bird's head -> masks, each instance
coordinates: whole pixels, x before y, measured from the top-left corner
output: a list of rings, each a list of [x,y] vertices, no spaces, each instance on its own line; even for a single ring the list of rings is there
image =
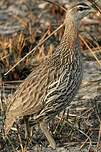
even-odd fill
[[[94,10],[88,3],[84,2],[80,2],[78,3],[72,4],[68,9],[66,15],[67,17],[70,16],[68,17],[72,16],[74,20],[75,19],[77,21],[79,21],[90,13],[94,11]]]

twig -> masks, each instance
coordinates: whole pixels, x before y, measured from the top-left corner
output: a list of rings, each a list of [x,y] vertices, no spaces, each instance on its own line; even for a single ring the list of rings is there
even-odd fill
[[[78,130],[78,131],[87,137],[87,138],[84,143],[80,146],[80,151],[88,140],[89,140],[89,145],[88,152],[92,145],[92,142],[89,136],[85,133],[79,129]]]
[[[95,7],[100,13],[101,15],[101,10],[97,3],[95,2],[97,1],[92,0],[88,0],[91,1],[93,5],[92,6],[94,5]]]
[[[62,127],[64,124],[64,117],[66,110],[64,110],[62,114],[61,118],[57,124],[53,133],[54,135],[56,133],[61,122],[63,122],[63,123]],[[61,132],[62,128],[61,127],[59,132]]]
[[[9,55],[10,54],[6,55],[0,58],[0,60],[2,60],[8,57]]]
[[[101,137],[101,119],[98,113],[98,110],[96,101],[95,99],[95,103],[94,101],[95,105],[94,108],[95,112],[100,124],[98,137],[97,146],[97,150],[99,147],[100,145],[101,147],[101,139],[100,141]]]
[[[86,141],[82,143],[84,144],[82,146],[81,144],[80,151],[81,149],[84,145],[86,142],[87,144],[88,139],[89,141],[89,146],[88,150],[91,148],[92,144],[92,142],[89,136],[81,130],[76,127],[73,126],[71,127],[75,129],[87,137]],[[65,120],[64,121],[64,122],[69,124],[71,126],[70,122],[69,122]],[[60,117],[56,117],[60,120],[62,119]]]
[[[18,62],[7,72],[3,75],[6,75],[11,71],[20,63],[34,51],[40,46],[53,35],[64,26],[64,23],[62,24],[48,36],[42,41],[41,42],[39,41],[38,45],[35,47],[27,54]]]
[[[96,56],[95,54],[89,46],[81,35],[79,35],[80,38],[85,45],[90,51],[93,55],[99,65],[101,66],[101,62],[99,60]]]
[[[61,6],[62,5],[57,2],[55,2],[48,0],[44,0],[42,1],[48,2],[52,4],[57,6],[66,12],[66,9],[65,8]]]
[[[18,151],[14,148],[14,145],[13,145],[11,140],[10,140],[8,136],[6,136],[6,138],[11,146],[13,151],[16,152]],[[8,146],[7,147],[8,149]]]
[[[101,123],[100,121],[100,125],[98,138],[97,145],[97,150],[100,146],[101,149]]]

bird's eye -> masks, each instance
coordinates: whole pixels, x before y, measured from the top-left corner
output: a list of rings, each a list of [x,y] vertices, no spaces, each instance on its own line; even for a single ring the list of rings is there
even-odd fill
[[[85,6],[81,7],[83,6],[80,6],[77,8],[79,12],[80,11],[88,10],[91,9],[87,6],[83,7]]]
[[[83,11],[85,9],[82,7],[78,7],[78,11]]]

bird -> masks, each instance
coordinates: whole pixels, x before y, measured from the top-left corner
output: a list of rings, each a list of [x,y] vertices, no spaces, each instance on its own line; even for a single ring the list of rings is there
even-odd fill
[[[33,117],[35,121],[39,126],[43,133],[46,137],[51,147],[54,149],[56,148],[56,144],[54,139],[53,138],[51,133],[48,128],[48,123],[57,115],[69,106],[75,96],[76,95],[82,81],[83,75],[82,60],[81,53],[81,49],[79,37],[79,33],[80,21],[91,12],[92,12],[92,7],[85,2],[78,2],[71,4],[66,11],[66,13],[64,21],[65,28],[64,29],[64,33],[59,44],[57,46],[53,53],[50,57],[46,58],[36,67],[33,70],[25,80],[20,84],[18,88],[13,95],[10,96],[7,100],[8,102],[6,110],[5,117],[4,125],[5,135],[7,135],[16,119],[25,116],[29,116],[33,114]]]

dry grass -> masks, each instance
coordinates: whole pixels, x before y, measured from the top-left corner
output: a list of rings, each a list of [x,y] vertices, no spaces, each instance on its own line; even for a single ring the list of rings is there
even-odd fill
[[[3,99],[9,95],[7,94],[13,94],[22,80],[26,78],[29,73],[31,72],[35,65],[42,61],[46,57],[50,56],[54,50],[54,49],[59,42],[63,33],[63,24],[58,28],[54,31],[53,25],[54,21],[54,17],[50,22],[50,17],[47,23],[45,23],[46,15],[44,18],[44,22],[42,17],[36,16],[29,9],[28,15],[28,19],[20,17],[16,15],[11,18],[19,22],[20,27],[24,30],[19,32],[14,32],[13,34],[7,35],[0,35],[0,68],[4,68],[2,71],[2,79],[0,89],[1,87],[1,93],[0,112],[1,110],[0,119],[0,127],[2,126],[4,118],[5,107],[6,103],[3,102]],[[96,149],[101,148],[101,119],[98,112],[98,108],[95,103],[90,105],[88,100],[86,103],[80,102],[82,103],[75,104],[70,108],[70,112],[67,111],[62,114],[58,116],[50,123],[50,127],[54,137],[58,145],[66,147],[66,144],[69,143],[69,145],[80,145],[80,149],[83,149],[86,145],[88,148],[88,152],[96,150],[92,149],[93,145],[96,145]],[[101,26],[101,14],[97,12],[91,15],[89,23],[87,19],[87,24],[82,24],[82,31],[86,31],[85,33],[81,32],[82,37],[80,35],[82,47],[84,51],[83,54],[91,60],[95,59],[97,63],[101,66],[101,60],[100,62],[101,54],[101,27],[95,24],[99,22]],[[25,135],[26,137],[25,130],[26,130],[24,122],[20,121],[16,122],[11,131],[9,136],[6,139],[1,131],[0,135],[1,140],[0,143],[0,150],[10,152],[12,151],[17,152],[21,149],[24,152],[26,151],[27,141],[25,141]],[[43,145],[47,145],[45,139],[37,127],[33,127],[31,131],[33,135],[28,145],[29,149],[33,148],[36,144]],[[45,11],[51,16],[55,17],[55,19],[62,17],[64,13],[54,5],[47,4],[41,11]],[[93,127],[91,122],[95,123],[94,122],[96,118],[95,126]],[[29,123],[31,123],[33,119],[31,116]],[[57,25],[63,22],[58,20]],[[4,75],[8,71],[10,72],[5,76]],[[33,18],[34,25],[31,23]],[[37,19],[37,25],[34,24]],[[36,4],[36,8],[40,3]],[[55,38],[56,43],[53,42]],[[41,24],[40,28],[38,24]],[[26,6],[28,5],[26,1]],[[35,141],[34,143],[31,141]],[[99,7],[97,6],[100,11]],[[11,71],[8,70],[12,69]],[[31,20],[31,22],[28,21]]]

